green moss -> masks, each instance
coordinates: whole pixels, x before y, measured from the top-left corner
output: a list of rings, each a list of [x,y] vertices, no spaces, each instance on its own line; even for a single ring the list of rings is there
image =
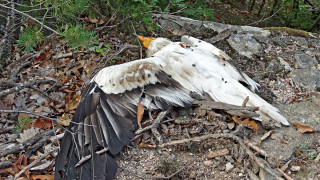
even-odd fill
[[[302,30],[294,29],[286,27],[266,27],[262,29],[269,30],[277,30],[288,33],[289,35],[296,36],[307,37],[305,38],[309,37],[310,32],[304,31]]]
[[[168,176],[169,175],[173,174],[174,173],[179,170],[179,165],[175,160],[171,159],[165,159],[161,161],[160,164],[158,168],[161,173]]]

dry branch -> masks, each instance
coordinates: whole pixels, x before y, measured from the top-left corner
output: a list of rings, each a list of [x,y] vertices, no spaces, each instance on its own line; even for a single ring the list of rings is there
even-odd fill
[[[18,10],[11,7],[6,6],[2,4],[0,4],[0,8],[1,7],[12,10],[13,11],[17,13],[27,17],[33,20],[38,23],[46,29],[55,33],[56,34],[60,35],[60,33],[45,25],[41,22],[35,18],[23,12],[19,11]]]
[[[259,117],[259,113],[258,115],[255,111],[256,111],[259,109],[255,107],[246,107],[238,106],[220,102],[208,101],[197,101],[193,103],[201,105],[201,108],[207,110],[222,110],[233,116],[238,116],[242,118],[246,118]]]
[[[268,153],[259,147],[255,145],[253,145],[255,144],[248,139],[246,138],[245,137],[244,142],[245,144],[250,147],[254,150],[259,153],[265,157],[271,157],[267,154]]]
[[[16,145],[11,148],[5,149],[0,152],[0,158],[8,155],[11,154],[18,152],[25,149],[29,146],[34,144],[40,140],[45,136],[49,136],[53,134],[56,130],[56,128],[55,128],[51,130],[43,133],[40,133],[34,136],[27,141]]]
[[[0,98],[14,92],[20,91],[21,89],[28,88],[33,88],[34,85],[45,83],[53,85],[54,85],[58,82],[56,82],[52,80],[36,80],[31,82],[25,83],[15,83],[10,85],[15,87],[13,87],[5,90],[4,90],[0,92]]]

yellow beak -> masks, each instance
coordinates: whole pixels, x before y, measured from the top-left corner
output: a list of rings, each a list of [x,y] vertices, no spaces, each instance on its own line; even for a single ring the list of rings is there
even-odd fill
[[[151,41],[155,40],[155,38],[140,36],[138,36],[139,41],[143,44],[144,48],[148,49],[149,44],[150,46]]]

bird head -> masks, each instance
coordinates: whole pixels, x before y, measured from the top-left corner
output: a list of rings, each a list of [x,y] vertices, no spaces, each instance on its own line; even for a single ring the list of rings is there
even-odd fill
[[[172,43],[173,42],[165,38],[154,38],[148,37],[138,36],[139,41],[142,42],[143,46],[147,49],[147,57],[149,57],[153,55],[155,53],[159,51],[166,46]]]

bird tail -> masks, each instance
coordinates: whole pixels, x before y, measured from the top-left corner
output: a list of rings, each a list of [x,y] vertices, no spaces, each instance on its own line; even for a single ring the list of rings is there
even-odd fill
[[[262,105],[259,109],[258,114],[260,114],[260,118],[257,120],[260,120],[264,118],[266,119],[270,119],[270,118],[275,120],[285,125],[289,126],[289,123],[285,117],[279,113],[278,109],[274,107],[266,102],[264,102],[268,104],[266,104]]]
[[[273,106],[256,94],[248,89],[240,83],[238,82],[233,82],[231,83],[224,83],[218,84],[218,85],[214,83],[212,84],[206,83],[209,84],[208,89],[207,87],[207,92],[211,97],[215,101],[227,103],[235,105],[241,105],[241,104],[246,97],[249,96],[249,99],[247,103],[247,106],[252,106],[259,107],[259,110],[257,112],[260,116],[253,119],[262,121],[261,120],[265,119],[267,120],[272,119],[281,123],[284,125],[289,125],[289,123],[285,117],[279,113],[279,110],[275,107]]]
[[[66,131],[63,139],[60,145],[59,153],[56,159],[54,179],[56,180],[67,179],[82,179],[84,180],[97,179],[97,177],[107,177],[106,179],[110,180],[114,179],[116,174],[118,165],[117,164],[110,155],[106,153],[98,154],[95,152],[91,153],[91,160],[84,161],[79,167],[76,167],[80,160],[88,154],[83,149],[83,152],[79,152],[79,145],[75,139],[78,136],[73,136],[70,131]],[[94,138],[93,136],[90,138]]]

